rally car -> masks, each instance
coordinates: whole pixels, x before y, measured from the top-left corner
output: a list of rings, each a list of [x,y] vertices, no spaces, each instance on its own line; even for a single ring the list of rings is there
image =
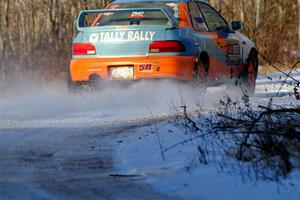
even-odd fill
[[[87,10],[81,11],[77,21],[78,33],[73,42],[73,53],[70,68],[71,80],[69,84],[71,88],[87,83],[93,85],[97,80],[97,85],[106,80],[115,81],[130,81],[144,79],[171,78],[191,81],[201,88],[205,88],[209,82],[227,82],[231,80],[250,94],[254,94],[258,65],[258,52],[253,42],[236,30],[242,29],[243,22],[234,20],[230,25],[214,8],[204,1],[188,0],[116,0],[111,2],[105,10]]]

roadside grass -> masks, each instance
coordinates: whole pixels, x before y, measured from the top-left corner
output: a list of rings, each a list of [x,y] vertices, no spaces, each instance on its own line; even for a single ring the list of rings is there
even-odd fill
[[[300,126],[300,107],[299,82],[300,62],[298,61],[292,66],[286,66],[282,67],[272,62],[270,66],[262,67],[262,73],[277,74],[270,79],[277,79],[278,73],[283,77],[284,81],[279,81],[273,84],[278,84],[278,90],[272,97],[266,97],[265,101],[258,102],[245,94],[241,99],[236,99],[232,96],[228,96],[221,100],[216,106],[217,109],[212,111],[209,115],[200,107],[196,115],[187,113],[187,108],[183,99],[181,108],[183,108],[182,113],[169,122],[176,129],[171,131],[181,133],[182,140],[166,149],[168,150],[182,145],[197,144],[198,153],[197,158],[200,163],[207,164],[212,161],[217,161],[221,169],[229,169],[238,170],[243,178],[275,182],[280,183],[287,178],[295,170],[299,170],[300,140],[299,134]],[[282,97],[280,95],[282,87],[286,84],[290,86],[289,94]]]
[[[277,67],[278,68],[283,71],[288,71],[292,69],[291,66],[277,64],[276,66],[275,64],[276,67],[275,69],[273,65],[264,65],[260,66],[258,70],[258,74],[268,74],[278,72]],[[294,70],[296,70],[300,72],[300,63],[299,63],[296,65]]]

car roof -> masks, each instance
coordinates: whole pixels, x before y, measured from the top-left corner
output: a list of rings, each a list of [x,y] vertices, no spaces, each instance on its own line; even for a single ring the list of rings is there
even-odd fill
[[[163,2],[161,1],[166,2],[186,2],[184,3],[190,2],[195,0],[192,0],[113,0],[112,3],[123,3],[138,2]],[[197,1],[205,2],[208,3],[208,0],[196,0]]]

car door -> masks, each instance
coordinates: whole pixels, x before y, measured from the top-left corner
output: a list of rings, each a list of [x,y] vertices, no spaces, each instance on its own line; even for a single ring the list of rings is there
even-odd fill
[[[190,2],[189,5],[189,10],[193,28],[196,31],[193,37],[194,44],[200,48],[200,52],[205,51],[209,56],[209,65],[208,78],[210,79],[214,79],[218,77],[216,67],[216,66],[220,65],[217,63],[221,56],[219,50],[221,43],[224,43],[224,41],[214,33],[210,32],[206,23],[204,17],[201,12],[199,7],[196,2]],[[217,45],[220,44],[219,46]]]
[[[205,3],[201,2],[197,2],[197,5],[200,10],[204,20],[207,27],[207,31],[203,31],[200,33],[210,37],[210,42],[214,43],[210,47],[215,52],[216,58],[210,60],[210,65],[211,67],[208,74],[210,78],[218,79],[227,77],[232,76],[233,70],[233,66],[238,65],[240,61],[240,53],[239,42],[236,38],[235,33],[231,31],[225,19],[213,8],[209,5]]]

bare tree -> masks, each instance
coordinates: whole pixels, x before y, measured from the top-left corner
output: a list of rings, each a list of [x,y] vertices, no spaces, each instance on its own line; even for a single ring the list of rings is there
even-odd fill
[[[245,21],[244,12],[245,12],[244,7],[245,7],[244,4],[244,0],[240,0],[240,17],[241,21],[245,22],[243,21]]]
[[[57,77],[58,73],[62,74],[68,70],[68,64],[70,57],[72,39],[76,33],[75,21],[80,10],[85,9],[102,9],[111,1],[107,0],[90,0],[80,1],[58,0],[0,0],[0,9],[0,54],[1,58],[0,63],[0,67],[1,81],[8,74],[12,74],[27,73],[31,73],[50,78]],[[291,63],[295,62],[286,49],[300,49],[300,43],[300,0],[285,1],[281,0],[266,1],[256,0],[247,1],[245,0],[210,0],[209,2],[217,8],[217,10],[222,10],[222,13],[228,21],[239,18],[245,22],[246,26],[243,32],[255,40],[260,52],[273,58],[283,58],[284,62]],[[299,34],[295,34],[296,30]]]
[[[300,49],[300,0],[298,0],[298,49]]]
[[[5,81],[6,69],[6,59],[8,51],[8,43],[7,36],[9,25],[9,19],[8,15],[9,11],[9,0],[5,0],[4,2],[0,3],[0,6],[2,11],[0,15],[0,37],[1,37],[0,42],[0,48],[1,55],[1,76],[0,80],[1,80]]]
[[[260,22],[260,2],[262,1],[258,0],[255,0],[255,13],[254,28],[254,37],[255,43],[257,43],[257,39],[256,35],[257,35]]]
[[[222,12],[222,4],[223,0],[216,0],[216,6],[215,6],[218,11],[221,12]]]

